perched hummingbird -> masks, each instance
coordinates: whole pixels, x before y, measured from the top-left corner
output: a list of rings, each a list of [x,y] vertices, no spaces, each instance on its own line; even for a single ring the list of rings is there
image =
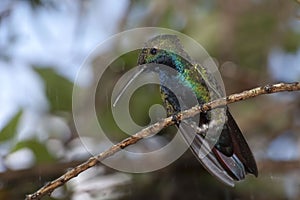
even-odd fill
[[[218,91],[218,86],[214,78],[208,73],[206,69],[199,64],[192,61],[185,51],[178,37],[174,35],[159,35],[146,42],[145,46],[142,50],[138,58],[138,65],[151,64],[161,64],[167,66],[176,71],[178,75],[169,75],[165,72],[159,72],[159,79],[161,83],[160,90],[164,105],[167,111],[167,115],[171,116],[183,110],[177,96],[168,88],[164,84],[171,82],[184,91],[184,88],[192,91],[196,97],[198,105],[211,101],[211,97],[217,98],[221,96]],[[190,147],[193,152],[198,158],[201,163],[210,173],[218,178],[221,182],[234,187],[234,180],[240,180],[244,179],[247,173],[257,176],[258,172],[255,160],[250,149],[237,124],[226,106],[224,110],[226,116],[225,123],[221,128],[221,133],[219,137],[209,153],[204,157],[197,156],[206,136],[202,134],[197,134],[195,128],[195,136],[192,141]],[[200,118],[197,126],[209,125],[212,120],[209,112],[200,114]],[[177,122],[178,127],[181,122]],[[189,136],[183,135],[184,138]],[[183,134],[188,134],[183,132]]]

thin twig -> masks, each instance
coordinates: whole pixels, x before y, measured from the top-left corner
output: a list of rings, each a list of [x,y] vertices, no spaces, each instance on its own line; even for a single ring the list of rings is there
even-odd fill
[[[221,98],[199,106],[192,107],[192,108],[181,112],[174,116],[163,119],[156,123],[144,129],[128,138],[113,146],[96,156],[90,158],[85,162],[75,167],[64,174],[60,177],[55,180],[50,182],[44,186],[34,193],[26,196],[26,200],[32,200],[41,199],[44,195],[49,195],[57,188],[61,186],[71,179],[77,176],[82,172],[89,168],[94,166],[101,161],[113,155],[117,152],[126,147],[135,143],[144,138],[154,135],[164,128],[174,124],[176,120],[179,121],[192,117],[201,112],[205,112],[216,108],[224,106],[231,103],[255,97],[260,95],[280,92],[289,91],[295,91],[300,90],[300,85],[299,81],[294,83],[281,83],[259,87],[239,93],[230,95],[225,98]]]

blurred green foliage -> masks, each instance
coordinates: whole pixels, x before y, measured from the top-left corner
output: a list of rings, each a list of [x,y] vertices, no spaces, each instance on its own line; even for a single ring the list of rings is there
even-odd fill
[[[55,71],[51,68],[35,68],[35,71],[40,75],[43,80],[45,84],[45,89],[46,95],[50,103],[50,111],[53,112],[62,111],[71,112],[72,104],[72,99],[73,83],[64,77],[60,75]]]
[[[6,140],[10,140],[14,138],[17,133],[17,129],[20,118],[22,115],[22,111],[18,111],[15,116],[7,123],[5,127],[4,126],[0,132],[0,143],[6,141]]]
[[[46,146],[39,141],[34,139],[30,139],[32,140],[25,140],[18,142],[11,152],[14,152],[24,148],[29,148],[33,152],[35,156],[35,160],[36,164],[51,162],[52,162],[55,160],[54,158],[49,152]]]
[[[261,70],[262,66],[266,66],[267,62],[266,58],[271,47],[273,47],[269,45],[274,45],[274,35],[272,35],[276,30],[278,21],[271,12],[263,12],[260,10],[249,10],[241,15],[239,20],[237,23],[236,32],[235,43],[232,49],[236,57],[235,59],[239,64],[242,67],[259,70]]]
[[[287,30],[285,34],[288,35],[283,38],[283,45],[282,45],[285,51],[287,52],[296,53],[294,52],[298,51],[300,44],[300,32],[297,32],[293,30],[289,29],[290,30]]]

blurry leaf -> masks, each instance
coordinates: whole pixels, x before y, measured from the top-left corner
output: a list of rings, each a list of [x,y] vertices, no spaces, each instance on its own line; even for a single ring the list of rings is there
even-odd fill
[[[18,125],[19,120],[22,114],[22,111],[19,111],[1,131],[0,134],[0,142],[11,139],[15,136],[17,127]]]
[[[263,10],[255,10],[255,11],[251,9],[250,11],[244,13],[240,18],[237,25],[236,38],[235,37],[236,42],[234,48],[236,52],[237,58],[240,65],[244,67],[251,67],[252,69],[257,68],[255,69],[261,70],[261,66],[265,65],[267,61],[266,59],[269,51],[270,46],[275,38],[269,33],[275,32],[277,25],[277,18],[271,12],[267,12],[267,13]]]
[[[297,51],[300,44],[300,34],[295,32],[291,30],[289,30],[288,32],[287,30],[286,36],[284,38],[283,45],[284,49],[288,52],[295,53]]]
[[[38,0],[30,0],[26,3],[30,3],[29,4],[33,9],[37,10],[44,7],[47,7],[47,9],[52,8],[50,9],[55,9],[58,5],[58,3],[54,1],[50,1]]]
[[[14,152],[21,149],[26,147],[27,148],[31,149],[35,155],[36,161],[37,163],[53,161],[54,159],[54,158],[48,151],[48,150],[44,144],[42,144],[36,140],[32,139],[33,140],[20,141],[22,142],[17,143],[15,147],[12,150],[12,152]]]
[[[29,1],[32,7],[34,8],[38,6],[42,6],[42,1],[40,0],[31,0]]]
[[[69,111],[71,110],[72,102],[72,93],[73,85],[70,81],[56,73],[53,69],[47,68],[35,68],[35,70],[43,79],[45,83],[46,89],[46,94],[51,105],[51,111]]]

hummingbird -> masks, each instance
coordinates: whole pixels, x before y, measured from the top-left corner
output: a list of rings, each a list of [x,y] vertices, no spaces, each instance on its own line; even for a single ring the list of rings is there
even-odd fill
[[[150,64],[159,65],[163,65],[177,72],[177,75],[169,75],[165,71],[159,72],[159,80],[162,84],[160,86],[160,91],[164,106],[168,116],[172,116],[177,113],[183,110],[182,106],[178,100],[178,96],[173,93],[170,88],[165,86],[166,83],[175,85],[180,90],[184,91],[186,89],[192,91],[199,105],[206,103],[222,95],[219,91],[217,82],[213,76],[203,67],[199,63],[192,61],[182,45],[179,39],[176,35],[159,35],[146,42],[138,57],[138,65],[145,65]],[[225,115],[225,122],[220,129],[220,134],[213,146],[206,156],[199,156],[199,151],[204,142],[205,138],[209,138],[209,133],[205,134],[201,134],[197,133],[197,129],[190,129],[196,133],[190,133],[182,132],[185,139],[189,133],[195,135],[189,147],[199,160],[203,167],[220,181],[230,186],[234,186],[235,181],[243,180],[247,174],[252,174],[258,177],[258,169],[253,155],[242,133],[230,112],[227,106],[223,108]],[[201,113],[197,127],[209,126],[213,120],[209,111],[205,113]],[[176,126],[180,126],[180,122],[175,122]],[[182,91],[182,97],[187,95]]]

